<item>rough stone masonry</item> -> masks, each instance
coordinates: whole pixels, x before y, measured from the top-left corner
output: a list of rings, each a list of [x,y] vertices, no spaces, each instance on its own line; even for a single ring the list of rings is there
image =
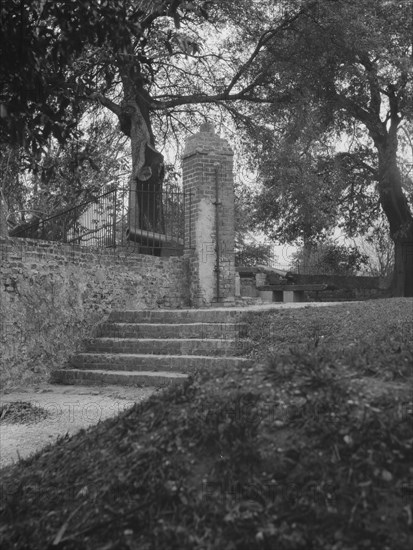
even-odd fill
[[[198,133],[188,138],[183,159],[183,189],[192,193],[191,207],[185,210],[185,247],[183,256],[166,258],[112,250],[95,250],[59,243],[28,239],[8,238],[0,240],[0,384],[4,387],[45,380],[53,369],[61,366],[93,333],[93,328],[113,310],[131,310],[209,306],[217,303],[232,304],[235,296],[233,154],[227,142],[215,134],[212,125],[203,125]]]
[[[82,345],[82,341],[92,335],[93,328],[115,309],[153,309],[169,307],[189,307],[187,271],[187,261],[182,257],[163,258],[117,251],[84,249],[61,243],[23,239],[0,239],[0,384],[2,388],[44,381],[53,369],[58,367]]]

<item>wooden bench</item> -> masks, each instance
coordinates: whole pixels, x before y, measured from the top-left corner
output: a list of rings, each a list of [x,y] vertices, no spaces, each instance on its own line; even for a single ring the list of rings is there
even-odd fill
[[[271,284],[257,287],[259,294],[263,301],[272,302],[303,302],[305,298],[304,292],[309,291],[321,291],[329,289],[329,285],[325,284]]]

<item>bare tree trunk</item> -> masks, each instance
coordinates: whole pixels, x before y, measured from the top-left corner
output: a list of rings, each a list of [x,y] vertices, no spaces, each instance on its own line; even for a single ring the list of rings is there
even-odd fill
[[[8,235],[7,214],[7,210],[6,205],[4,201],[2,190],[0,188],[0,237],[7,237]]]
[[[9,213],[5,196],[5,191],[8,179],[10,179],[13,170],[9,168],[12,164],[16,154],[16,149],[10,146],[4,145],[0,153],[0,161],[1,159],[0,167],[1,171],[0,176],[0,237],[4,237],[8,236],[8,226],[7,222]]]
[[[132,174],[130,185],[129,230],[129,238],[141,243],[140,252],[150,254],[159,255],[161,246],[153,237],[153,233],[163,233],[162,198],[162,183],[164,170],[162,154],[155,150],[153,136],[151,130],[149,116],[145,117],[136,103],[128,103],[125,115],[128,119],[131,143],[132,163]],[[138,230],[143,230],[147,232],[145,239],[140,235]]]
[[[413,235],[411,235],[410,240],[405,240],[395,241],[395,264],[392,285],[392,292],[394,296],[413,297]]]
[[[379,156],[379,187],[380,203],[389,222],[391,237],[395,245],[394,264],[394,272],[392,284],[392,292],[394,296],[413,297],[413,217],[406,197],[403,192],[401,175],[397,163],[397,138],[389,133],[378,146]]]

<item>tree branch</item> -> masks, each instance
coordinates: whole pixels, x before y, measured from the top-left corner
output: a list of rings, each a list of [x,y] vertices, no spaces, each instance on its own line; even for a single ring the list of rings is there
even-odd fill
[[[231,80],[227,88],[227,93],[230,93],[235,85],[246,72],[251,65],[262,50],[262,49],[280,29],[281,28],[276,29],[271,31],[266,31],[260,38],[254,50],[251,54],[249,58],[238,70]]]
[[[346,110],[349,114],[364,124],[372,135],[378,138],[383,138],[385,131],[386,131],[378,115],[374,116],[374,114],[364,109],[354,101],[348,98],[334,90],[334,96],[339,106]]]
[[[242,100],[254,103],[285,103],[291,100],[292,96],[289,92],[287,93],[281,94],[277,97],[265,98],[250,95],[251,87],[250,86],[238,93],[230,94],[226,92],[211,95],[201,94],[197,94],[171,97],[169,100],[162,101],[158,100],[154,100],[151,105],[152,109],[156,110],[167,109],[178,106],[190,104],[199,104],[214,103],[220,101],[237,101]]]
[[[235,85],[246,72],[253,63],[266,44],[272,40],[278,32],[285,30],[288,26],[294,22],[302,15],[308,10],[304,8],[299,10],[296,14],[284,21],[276,28],[271,30],[268,30],[261,35],[256,46],[251,54],[249,58],[238,70],[227,87],[227,93],[230,93]]]
[[[122,110],[120,106],[108,98],[99,93],[93,93],[88,96],[85,96],[84,99],[85,99],[93,101],[97,101],[102,105],[107,108],[111,111],[118,116],[121,114]]]
[[[371,61],[368,56],[365,52],[360,52],[359,57],[360,61],[366,70],[367,74],[367,79],[369,83],[370,93],[370,99],[369,108],[372,113],[379,117],[380,115],[381,100],[380,89],[378,78],[377,66],[373,63]]]
[[[378,173],[377,169],[376,169],[364,161],[356,157],[354,153],[350,153],[344,152],[339,155],[342,158],[347,158],[351,160],[354,160],[354,163],[359,166],[363,167],[368,171],[375,177],[377,178],[378,177]]]
[[[399,113],[399,104],[398,97],[396,94],[396,87],[392,85],[389,85],[388,88],[389,95],[390,115],[392,123],[395,123],[396,125],[397,126],[401,120],[401,118],[398,113]]]

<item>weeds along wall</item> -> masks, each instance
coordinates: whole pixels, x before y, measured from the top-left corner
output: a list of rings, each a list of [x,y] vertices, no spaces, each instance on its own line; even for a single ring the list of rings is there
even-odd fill
[[[92,336],[94,327],[105,319],[112,309],[152,309],[168,307],[184,307],[188,305],[189,291],[187,260],[182,257],[163,258],[131,253],[126,250],[91,250],[58,243],[25,239],[0,238],[0,388],[19,386],[47,380],[53,368],[61,367],[71,354],[80,348],[83,340]]]

